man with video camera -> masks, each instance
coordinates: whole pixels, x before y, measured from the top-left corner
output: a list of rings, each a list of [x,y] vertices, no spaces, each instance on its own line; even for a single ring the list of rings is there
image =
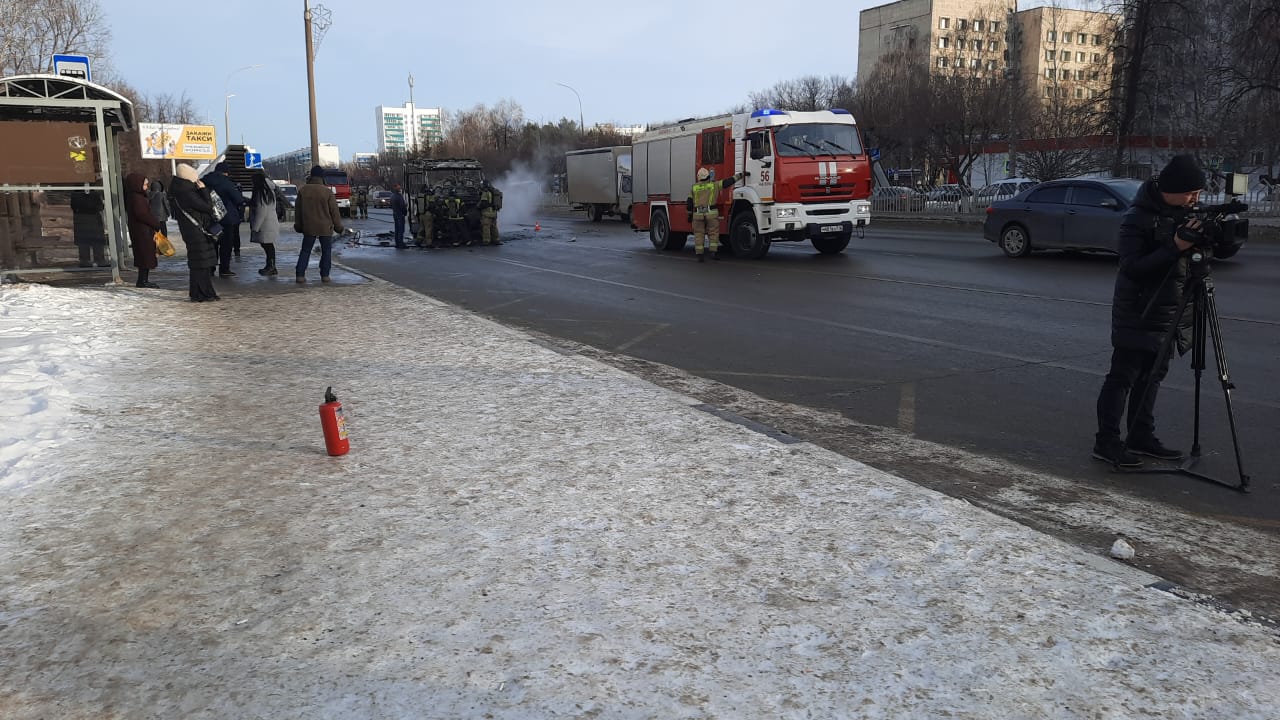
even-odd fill
[[[1192,248],[1217,258],[1232,257],[1241,247],[1235,237],[1207,234],[1204,221],[1194,213],[1207,177],[1190,154],[1173,157],[1156,178],[1143,183],[1121,223],[1118,242],[1119,266],[1113,297],[1111,332],[1113,357],[1097,401],[1098,427],[1092,457],[1122,468],[1141,467],[1140,455],[1174,461],[1183,459],[1182,453],[1164,446],[1155,434],[1154,407],[1160,383],[1167,373],[1170,352],[1160,359],[1160,347],[1176,323],[1178,353],[1183,354],[1190,348],[1193,308],[1188,302],[1179,316],[1178,309],[1188,288]],[[1121,421],[1127,409],[1128,435],[1121,441]]]

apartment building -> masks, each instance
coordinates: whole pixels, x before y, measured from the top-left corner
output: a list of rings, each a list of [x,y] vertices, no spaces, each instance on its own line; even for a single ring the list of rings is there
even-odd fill
[[[860,12],[859,73],[869,72],[882,57],[897,49],[918,51],[919,61],[926,62],[937,73],[965,73],[996,79],[1018,77],[1034,95],[1047,98],[1091,99],[1109,87],[1113,57],[1109,47],[1120,15],[1051,7],[1039,7],[1018,11],[1016,0],[901,0]]]
[[[405,152],[415,147],[422,147],[439,143],[443,135],[442,114],[440,108],[427,108],[417,107],[409,103],[402,107],[392,106],[378,106],[375,111],[379,153],[394,152]]]
[[[937,72],[972,71],[981,76],[1002,78],[1009,59],[1009,24],[1016,11],[1015,0],[901,0],[860,12],[858,69],[860,73],[869,72],[882,57],[896,50],[912,51]]]
[[[1049,7],[1038,7],[1019,12],[1017,16],[1023,39],[1019,61],[1023,80],[1034,94],[1046,98],[1092,99],[1106,91],[1111,81],[1113,57],[1111,43],[1121,18],[1114,14]]]

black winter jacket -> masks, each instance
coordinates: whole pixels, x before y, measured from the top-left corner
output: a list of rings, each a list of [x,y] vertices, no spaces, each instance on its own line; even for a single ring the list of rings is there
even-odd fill
[[[207,174],[201,179],[209,191],[218,193],[228,211],[220,223],[225,227],[232,227],[241,223],[244,216],[244,211],[248,204],[238,186],[224,174],[215,171]]]
[[[1188,282],[1189,264],[1188,254],[1179,251],[1174,240],[1175,231],[1186,219],[1186,209],[1166,205],[1154,179],[1141,185],[1133,204],[1125,214],[1120,227],[1118,245],[1119,265],[1113,297],[1111,341],[1114,347],[1157,352],[1175,322],[1178,326],[1177,343],[1179,354],[1190,349],[1193,308],[1189,302],[1179,317],[1177,310]],[[1223,243],[1213,249],[1212,256],[1220,258],[1230,257],[1240,248],[1237,243]]]
[[[175,214],[183,241],[187,249],[187,264],[190,269],[207,269],[217,265],[218,257],[214,241],[203,229],[213,223],[212,217],[213,209],[206,194],[209,190],[199,188],[191,181],[176,176],[171,179],[169,190],[171,207]]]

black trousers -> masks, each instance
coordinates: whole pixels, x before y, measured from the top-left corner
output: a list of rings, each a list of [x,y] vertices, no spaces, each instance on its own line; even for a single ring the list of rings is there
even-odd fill
[[[1145,439],[1155,436],[1154,408],[1160,383],[1167,374],[1169,362],[1168,356],[1159,367],[1155,367],[1158,353],[1142,350],[1116,347],[1113,351],[1111,366],[1105,379],[1097,401],[1098,430],[1096,438],[1099,442],[1118,440],[1121,436],[1121,422],[1127,407],[1128,439]]]
[[[230,265],[233,252],[239,253],[241,240],[240,237],[240,228],[238,224],[231,226],[224,226],[218,242],[219,268],[220,272],[226,272],[230,270]]]
[[[190,268],[189,293],[190,300],[199,301],[203,301],[213,299],[218,297],[213,285],[211,275],[203,268]]]

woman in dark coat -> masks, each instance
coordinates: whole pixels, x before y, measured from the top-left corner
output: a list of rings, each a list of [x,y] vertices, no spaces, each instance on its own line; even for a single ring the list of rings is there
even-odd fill
[[[156,284],[149,281],[149,272],[157,267],[157,251],[153,233],[163,231],[163,224],[153,215],[148,191],[149,180],[140,173],[133,172],[125,177],[126,198],[125,203],[130,240],[133,251],[134,264],[138,271],[137,288],[159,288]]]
[[[73,239],[79,250],[79,267],[91,267],[95,262],[99,268],[111,266],[106,257],[107,238],[103,214],[105,207],[102,190],[83,191],[73,191],[70,196],[70,204],[73,214]]]
[[[190,298],[192,302],[220,300],[213,286],[211,272],[218,262],[217,250],[213,239],[203,230],[213,223],[213,210],[208,197],[208,192],[199,181],[195,169],[185,164],[178,164],[176,175],[171,181],[169,189],[171,208],[178,222],[180,232],[187,249],[187,262],[190,272]]]

